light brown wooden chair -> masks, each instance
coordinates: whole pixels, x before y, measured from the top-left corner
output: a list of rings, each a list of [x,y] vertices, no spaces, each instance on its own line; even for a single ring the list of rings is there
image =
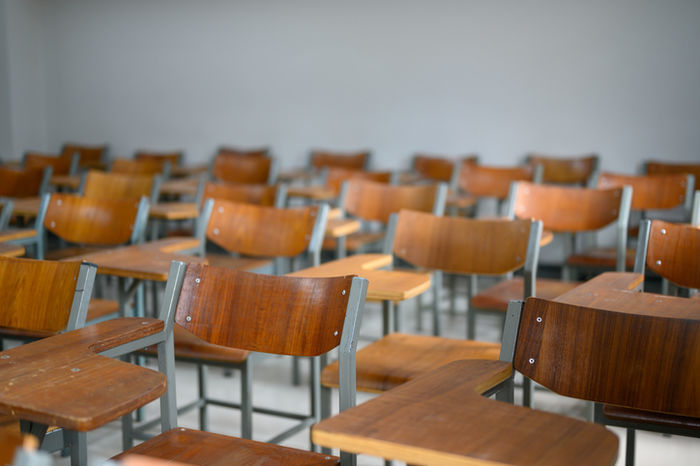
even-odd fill
[[[201,184],[195,199],[196,205],[201,205],[205,199],[211,198],[240,203],[246,203],[264,206],[284,207],[286,203],[286,186],[281,184],[274,185],[264,184],[233,183],[217,182],[207,182]]]
[[[157,175],[161,175],[163,179],[169,178],[170,172],[170,162],[166,159],[134,159],[116,158],[111,161],[109,172],[132,175],[149,175],[153,176]]]
[[[372,248],[379,249],[384,238],[384,229],[389,220],[390,215],[404,209],[428,212],[438,215],[444,214],[447,186],[443,183],[420,185],[404,185],[398,186],[377,182],[358,179],[350,179],[343,183],[339,200],[339,206],[343,211],[343,215],[348,215],[363,221],[363,230],[337,240],[329,239],[324,240],[323,248],[342,251],[364,252]],[[345,245],[338,245],[336,241],[344,241]]]
[[[65,158],[70,158],[76,154],[79,158],[79,167],[85,169],[103,169],[107,166],[108,148],[107,144],[101,145],[88,145],[72,143],[67,143],[62,146],[60,157]]]
[[[221,155],[249,157],[270,157],[270,148],[266,147],[252,148],[244,148],[229,146],[222,146],[217,150],[217,155],[221,154]]]
[[[350,276],[329,278],[303,278],[262,275],[203,265],[190,265],[187,270],[180,295],[171,298],[178,303],[174,321],[202,346],[209,346],[217,354],[234,353],[251,358],[259,352],[289,355],[311,358],[313,367],[320,367],[320,356],[336,347],[340,348],[341,368],[341,409],[347,409],[355,404],[354,373],[354,354],[359,330],[360,312],[366,295],[367,283],[365,279]],[[178,428],[171,430],[124,453],[144,455],[196,464],[210,464],[213,460],[225,464],[252,463],[257,456],[259,463],[276,460],[285,464],[337,464],[337,458],[252,441]],[[321,418],[317,403],[312,403],[312,416],[296,415],[307,426]],[[244,427],[242,436],[250,438],[251,431]],[[285,433],[270,441],[275,444]],[[314,381],[318,389],[318,371]],[[250,384],[250,378],[246,374],[246,383]],[[253,410],[249,403],[245,409]],[[271,414],[271,410],[259,410]]]
[[[310,163],[309,164],[312,169],[319,170],[328,167],[342,168],[356,170],[365,170],[369,167],[371,152],[366,150],[354,152],[344,152],[315,149],[310,152]]]
[[[631,210],[640,214],[642,218],[658,218],[663,215],[663,210],[674,210],[681,209],[681,221],[689,221],[694,185],[694,176],[682,174],[656,175],[623,175],[604,172],[598,176],[598,187],[603,189],[615,187],[632,186]],[[612,269],[616,267],[617,255],[615,248],[591,248],[570,256],[567,261],[568,265],[577,268]],[[634,265],[635,252],[633,248],[628,248],[626,254],[625,267],[631,269]],[[629,229],[631,238],[636,236],[637,227]],[[628,223],[637,225],[638,221],[632,221]]]
[[[23,162],[22,166],[23,170],[34,169],[43,169],[49,165],[52,169],[52,175],[73,175],[77,174],[79,163],[79,155],[75,154],[71,157],[62,157],[30,151],[24,154]]]
[[[455,176],[455,166],[456,162],[452,159],[441,156],[428,154],[419,153],[414,155],[412,162],[412,169],[422,180],[439,181],[445,182],[452,187]]]
[[[139,150],[134,153],[134,160],[149,160],[162,161],[167,160],[170,164],[170,168],[180,166],[184,160],[184,155],[182,151],[161,151]]]
[[[152,204],[157,204],[161,182],[161,175],[147,175],[106,172],[91,170],[85,176],[80,192],[83,196],[94,199],[124,199],[139,200],[143,197],[147,197]]]
[[[647,174],[686,174],[693,175],[696,181],[696,190],[700,190],[700,167],[700,163],[669,162],[665,161],[648,161],[645,165],[645,170]]]
[[[322,184],[336,194],[336,196],[340,195],[342,184],[345,181],[352,179],[359,179],[372,181],[382,183],[390,183],[392,180],[392,172],[388,171],[374,172],[369,171],[330,166],[325,168],[322,174]]]
[[[22,170],[17,170],[0,166],[0,197],[22,198],[39,196],[47,192],[49,183],[53,170],[52,165],[48,165],[43,168],[30,168]]]
[[[474,275],[500,275],[518,270],[523,270],[524,282],[520,291],[522,296],[528,297],[533,295],[542,226],[541,222],[529,220],[482,220],[453,217],[443,217],[403,209],[398,215],[393,214],[389,225],[385,252],[412,265],[432,272],[431,283],[433,294],[433,335],[439,335],[439,308],[443,273]],[[500,344],[428,336],[391,333],[357,351],[357,390],[378,393],[391,389],[440,366],[459,359],[498,359]],[[329,389],[338,385],[338,365],[334,362],[322,371],[325,414],[330,414]]]
[[[273,158],[259,155],[248,156],[234,155],[220,151],[214,159],[211,167],[210,174],[212,179],[229,183],[274,184],[276,177],[276,164]]]
[[[658,220],[646,220],[641,223],[640,234],[640,242],[635,261],[634,271],[643,275],[647,267],[663,278],[665,294],[669,294],[671,287],[675,295],[679,290],[684,290],[684,296],[690,296],[700,288],[700,228],[696,225],[670,223]],[[700,413],[696,413],[695,420],[682,415],[665,414],[653,411],[642,411],[628,407],[607,404],[596,406],[596,422],[627,428],[627,444],[626,465],[633,465],[635,454],[635,430],[639,429],[672,434],[700,437]],[[666,348],[663,353],[667,353],[671,350]],[[641,340],[647,345],[648,339]],[[669,339],[668,334],[662,339]],[[684,330],[683,335],[689,335]]]
[[[590,154],[572,157],[548,155],[537,153],[532,153],[527,156],[527,162],[532,166],[541,165],[543,169],[542,179],[542,183],[567,184],[586,186],[591,184],[592,177],[598,170],[600,159],[597,154]]]

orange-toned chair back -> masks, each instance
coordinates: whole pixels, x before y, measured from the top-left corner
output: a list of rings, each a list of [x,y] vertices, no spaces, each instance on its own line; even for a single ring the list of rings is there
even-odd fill
[[[650,161],[646,163],[646,170],[647,174],[677,174],[681,173],[694,175],[696,190],[700,189],[700,163],[680,163],[656,161]]]
[[[162,152],[147,151],[139,150],[134,155],[134,160],[152,160],[159,161],[166,160],[170,163],[171,167],[174,167],[180,165],[184,154],[180,151]]]
[[[688,193],[688,176],[684,174],[650,175],[641,175],[637,176],[616,174],[604,172],[599,175],[598,188],[620,187],[628,184],[633,189],[631,207],[634,210],[661,209],[670,209],[683,204],[687,201],[686,197]]]
[[[646,266],[659,275],[678,285],[688,288],[695,289],[700,288],[700,227],[686,224],[675,224],[653,219],[651,224],[647,249]]]
[[[16,170],[3,167],[0,167],[0,196],[13,197],[33,197],[39,195],[44,175],[44,169],[32,168],[21,170]]]
[[[349,169],[362,170],[367,167],[370,155],[369,151],[350,152],[346,153],[321,150],[314,150],[311,154],[311,164],[313,168],[320,169],[326,167],[336,167]]]
[[[387,223],[390,215],[404,209],[415,210],[425,212],[432,212],[439,193],[439,184],[397,186],[365,180],[351,179],[348,183],[348,187],[345,202],[343,207],[347,213],[365,220]]]
[[[541,165],[543,168],[542,181],[546,183],[571,184],[586,184],[591,176],[598,167],[599,158],[596,154],[592,154],[576,157],[565,157],[549,156],[541,154],[530,154],[527,161],[532,165]]]
[[[96,168],[100,166],[105,160],[104,160],[107,149],[107,145],[89,146],[78,144],[68,143],[63,145],[60,157],[61,156],[70,160],[75,153],[79,153],[79,166],[82,167]]]
[[[34,152],[29,152],[25,154],[23,170],[36,169],[42,169],[48,166],[52,167],[54,175],[68,175],[71,168],[71,157],[60,157]]]
[[[513,181],[533,181],[534,171],[531,166],[503,167],[484,166],[469,162],[463,162],[460,168],[460,174],[458,184],[460,189],[473,196],[493,197],[499,199],[503,199],[507,198],[509,192],[510,186]]]
[[[244,149],[233,147],[222,146],[218,149],[217,155],[225,156],[244,157],[266,157],[270,155],[270,151],[269,148],[265,147],[249,149]]]
[[[145,195],[148,199],[151,195],[154,183],[154,176],[150,175],[142,175],[118,173],[109,173],[93,170],[88,173],[86,179],[83,194],[83,196],[95,199],[125,199],[138,200]]]
[[[202,200],[209,198],[224,200],[234,202],[254,204],[264,206],[274,206],[278,187],[277,185],[259,184],[223,183],[207,182],[204,187]]]
[[[163,174],[166,166],[167,160],[163,159],[142,159],[136,160],[120,158],[115,158],[112,163],[110,172],[115,173],[137,175],[152,175]]]
[[[343,182],[350,179],[361,179],[384,183],[389,183],[391,179],[391,172],[370,172],[362,170],[349,169],[338,167],[328,167],[327,170],[326,186],[335,193],[338,194]]]
[[[222,155],[220,153],[214,160],[212,171],[212,176],[216,179],[230,183],[240,183],[263,184],[268,182],[272,165],[272,158],[268,157],[252,156],[247,156],[243,157]]]

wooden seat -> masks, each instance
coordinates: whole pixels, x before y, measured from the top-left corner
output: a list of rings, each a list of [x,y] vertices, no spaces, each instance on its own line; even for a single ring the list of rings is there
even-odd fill
[[[342,168],[354,170],[364,170],[368,168],[371,154],[370,151],[344,152],[315,149],[310,152],[310,165],[312,169],[319,170],[329,167]]]
[[[694,179],[691,175],[679,174],[657,175],[621,175],[604,172],[599,175],[598,188],[604,188],[619,187],[627,185],[632,187],[631,210],[641,213],[642,218],[652,215],[657,217],[664,214],[658,211],[675,209],[679,207],[683,209],[683,217],[681,221],[688,221],[690,217],[692,194],[694,190]],[[573,255],[568,258],[568,265],[576,267],[589,267],[604,269],[610,269],[615,268],[617,257],[615,248],[593,248]],[[625,266],[630,269],[634,266],[634,249],[627,248]],[[655,210],[649,214],[648,210]]]
[[[541,165],[543,170],[542,177],[542,183],[567,184],[571,184],[585,186],[589,184],[592,176],[596,173],[600,162],[600,157],[596,154],[592,154],[570,157],[540,154],[541,153],[530,153],[527,158],[528,163],[533,166]]]
[[[409,186],[397,186],[359,179],[351,179],[344,182],[339,201],[341,208],[345,214],[363,221],[363,230],[338,240],[347,242],[347,249],[356,252],[367,252],[373,248],[379,250],[383,235],[377,234],[388,222],[390,215],[404,209],[426,212],[431,212],[436,215],[443,215],[447,190],[445,183]],[[324,242],[324,249],[336,249],[340,258],[344,256],[346,245],[338,249],[338,243],[327,238]],[[377,202],[380,198],[383,202]]]
[[[80,168],[89,169],[104,169],[106,165],[107,159],[108,146],[106,144],[102,145],[90,145],[71,143],[67,143],[62,146],[60,157],[69,158],[75,155],[77,155],[79,159],[78,163]]]
[[[52,167],[49,165],[43,168],[27,168],[23,170],[16,170],[0,166],[0,197],[22,198],[39,196],[48,191],[48,184],[53,171]]]
[[[154,159],[150,158],[142,159],[134,159],[116,158],[111,161],[110,172],[129,175],[160,175],[165,179],[169,178],[170,168],[170,162],[166,159]]]
[[[367,280],[352,276],[325,278],[304,278],[261,275],[197,264],[188,266],[179,295],[171,299],[177,302],[174,321],[195,337],[211,345],[240,349],[244,353],[251,351],[310,357],[316,362],[311,367],[318,367],[320,356],[340,345],[341,371],[341,410],[354,405],[354,348],[356,344],[360,310],[366,294]],[[307,452],[290,451],[285,447],[278,447],[196,431],[177,429],[147,441],[120,456],[134,453],[169,460],[186,460],[195,464],[210,464],[210,458],[226,458],[222,464],[235,459],[249,459],[251,454],[280,458],[298,464],[316,464],[320,460],[324,461],[329,457]],[[305,425],[320,418],[320,413],[312,409],[311,417],[304,419]],[[242,430],[243,437],[250,437],[249,425]],[[207,452],[204,456],[198,453],[205,444]],[[249,403],[245,409],[253,410]],[[264,410],[268,415],[272,410]]]
[[[104,172],[91,170],[86,175],[82,192],[82,196],[95,199],[127,199],[138,200],[142,197],[148,198],[152,204],[157,203],[161,179],[160,175],[150,175],[132,174],[112,172]]]
[[[213,179],[229,183],[274,184],[276,176],[274,162],[271,157],[263,156],[247,156],[233,155],[220,151],[212,162],[211,175]]]

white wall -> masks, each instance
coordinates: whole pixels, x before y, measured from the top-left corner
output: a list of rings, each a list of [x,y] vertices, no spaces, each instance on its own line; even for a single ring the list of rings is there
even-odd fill
[[[57,148],[63,141],[110,142],[113,154],[126,155],[139,147],[187,149],[189,160],[206,160],[218,144],[271,145],[285,167],[301,163],[311,146],[349,149],[369,147],[375,150],[375,167],[405,167],[412,151],[425,150],[454,154],[478,151],[487,163],[513,163],[529,150],[571,153],[598,151],[604,156],[604,169],[631,170],[644,158],[659,157],[675,160],[700,160],[700,2],[693,0],[606,0],[392,1],[188,0],[42,0],[42,47],[28,47],[35,55],[43,49],[43,61],[21,72],[42,68],[45,73],[44,116],[35,130],[16,129],[18,145]],[[20,102],[11,111],[35,115],[34,101],[24,111]],[[15,30],[14,37],[39,40]],[[29,124],[24,116],[16,118],[21,125]]]

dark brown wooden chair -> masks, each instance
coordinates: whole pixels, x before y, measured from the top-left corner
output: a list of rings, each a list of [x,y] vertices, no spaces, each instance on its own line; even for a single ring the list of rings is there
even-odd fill
[[[419,153],[414,155],[412,162],[412,169],[422,180],[439,181],[447,183],[451,186],[455,178],[455,167],[456,163],[455,160],[441,156],[428,154]]]
[[[572,157],[548,155],[537,153],[532,153],[527,156],[527,162],[532,166],[541,165],[543,169],[542,180],[543,183],[565,184],[571,184],[584,186],[590,185],[592,177],[598,169],[600,160],[598,154],[590,154]]]
[[[82,188],[80,190],[83,196],[94,199],[124,199],[139,200],[143,197],[147,197],[152,204],[157,204],[161,182],[161,175],[147,175],[106,172],[91,170],[85,176]]]
[[[637,213],[643,218],[660,218],[665,211],[682,209],[680,221],[689,221],[694,185],[694,177],[683,174],[655,175],[623,175],[604,172],[599,175],[598,187],[603,189],[615,187],[632,186],[631,210]],[[570,256],[567,261],[568,265],[577,268],[612,269],[616,267],[617,253],[614,248],[591,248]],[[630,269],[634,266],[635,250],[628,247],[626,254],[625,267]],[[636,236],[636,227],[629,229],[631,239]],[[630,224],[638,225],[638,221],[631,221]]]
[[[250,357],[259,352],[308,357],[314,361],[311,367],[320,367],[320,356],[339,346],[341,363],[341,410],[354,406],[355,395],[354,380],[354,351],[359,330],[360,312],[366,294],[367,280],[351,276],[330,278],[303,278],[262,275],[204,265],[190,265],[187,269],[179,298],[175,295],[168,301],[177,302],[175,322],[203,346],[208,346],[217,353],[233,352]],[[258,462],[276,459],[286,464],[321,464],[338,462],[336,458],[309,452],[304,453],[283,447],[186,429],[173,429],[120,455],[137,454],[196,464],[209,464],[213,461],[223,464],[252,463],[254,457],[259,457]],[[311,417],[298,416],[306,426],[320,419],[318,405],[313,404]],[[250,438],[251,431],[244,427],[242,436]],[[251,415],[252,405],[246,404],[244,395],[244,404]],[[277,442],[281,436],[277,436],[272,443]],[[270,410],[260,410],[269,414]]]
[[[372,249],[380,249],[385,234],[384,229],[389,220],[390,215],[404,209],[427,212],[439,215],[444,214],[447,186],[443,183],[419,185],[395,185],[359,179],[350,179],[343,183],[339,200],[339,205],[345,215],[359,219],[364,223],[361,231],[336,240],[329,238],[324,241],[323,248],[341,251],[365,252]],[[346,245],[338,245],[336,241],[343,241]]]
[[[145,159],[134,159],[116,158],[111,161],[110,172],[115,173],[131,175],[149,175],[153,176],[157,175],[161,175],[163,179],[169,178],[170,172],[170,162],[166,159],[153,159],[149,158]]]
[[[211,179],[229,183],[274,184],[276,177],[276,164],[273,158],[265,156],[248,156],[234,155],[220,151],[214,159],[211,168]]]
[[[328,167],[342,168],[356,170],[366,170],[369,166],[371,154],[370,151],[343,152],[315,149],[310,152],[310,165],[312,169],[319,170]]]
[[[524,220],[485,220],[438,216],[403,209],[398,215],[393,214],[389,224],[386,252],[420,269],[432,272],[431,283],[433,294],[433,334],[439,335],[439,306],[441,295],[443,273],[474,275],[500,275],[522,269],[525,279],[521,291],[522,296],[528,297],[533,294],[542,225],[540,221]],[[461,359],[498,359],[500,344],[447,338],[391,333],[359,350],[357,354],[357,390],[378,393],[391,389],[449,362]],[[338,385],[338,366],[335,362],[322,371],[322,383],[324,387],[324,410],[329,411],[329,389]]]
[[[53,155],[30,151],[24,154],[23,162],[22,166],[23,170],[36,169],[43,169],[49,165],[52,169],[52,175],[73,175],[77,174],[79,163],[79,155],[75,154],[71,157],[61,157]]]
[[[65,158],[70,158],[75,155],[79,156],[79,167],[85,169],[103,169],[107,166],[108,148],[107,144],[101,145],[88,145],[71,143],[67,143],[63,145],[61,152],[60,157]]]
[[[47,192],[50,179],[53,172],[52,166],[48,165],[42,169],[38,168],[30,168],[22,170],[17,170],[0,166],[0,197],[22,198],[39,196]]]

